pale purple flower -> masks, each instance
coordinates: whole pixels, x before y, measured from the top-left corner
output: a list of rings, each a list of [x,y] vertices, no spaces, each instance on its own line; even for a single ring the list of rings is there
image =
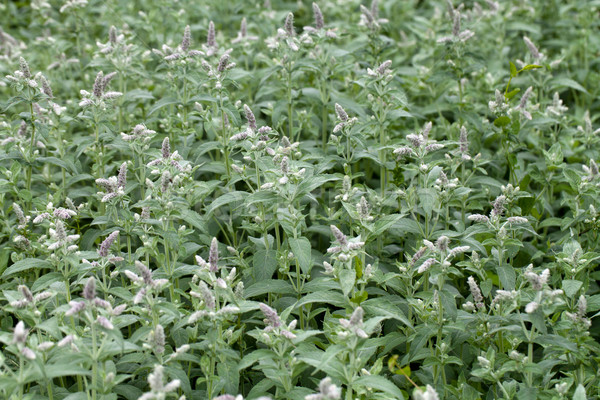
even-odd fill
[[[225,53],[220,59],[217,67],[217,71],[221,73],[230,68],[230,66],[229,61],[230,57],[228,53]]]
[[[414,254],[409,263],[410,266],[414,266],[418,260],[420,260],[424,254],[426,252],[427,248],[426,246],[423,246]]]
[[[339,244],[343,247],[347,247],[349,242],[348,242],[347,238],[341,231],[341,230],[334,225],[330,225],[330,228],[335,238]]]
[[[263,303],[259,304],[260,309],[265,316],[266,318],[266,322],[271,326],[274,328],[279,328],[282,324],[280,317],[278,315],[277,311],[267,305]]]
[[[163,139],[163,140],[161,148],[161,154],[163,159],[167,159],[171,156],[170,147],[169,137],[168,136]]]
[[[93,95],[97,98],[98,98],[102,97],[103,93],[103,81],[104,75],[102,71],[101,71],[97,74],[93,87]]]
[[[98,250],[98,254],[102,257],[107,257],[109,253],[110,248],[116,239],[119,234],[119,231],[114,231],[102,242],[99,249]]]
[[[447,236],[443,235],[436,240],[436,246],[439,251],[443,252],[447,250],[450,240]]]
[[[191,42],[191,32],[190,27],[191,26],[187,25],[184,30],[184,32],[182,42],[180,46],[183,52],[187,52],[189,49]]]
[[[93,298],[92,302],[95,307],[103,308],[104,309],[109,310],[111,309],[111,305],[110,302],[106,301],[106,300],[105,300],[97,297]]]
[[[114,328],[114,326],[106,317],[102,316],[98,316],[96,320],[97,323],[102,327],[107,330],[113,330]]]
[[[525,37],[524,35],[523,40],[530,52],[533,59],[537,61],[538,60],[542,58],[544,56],[539,51],[532,41],[526,36]]]
[[[400,158],[404,156],[410,155],[414,153],[412,149],[408,147],[401,147],[396,149],[392,152],[395,154]]]
[[[538,291],[542,290],[543,286],[547,283],[550,276],[550,271],[548,268],[544,269],[540,275],[536,274],[532,269],[534,267],[530,264],[526,270],[524,275],[531,284],[534,290]]]
[[[477,308],[482,309],[484,306],[483,300],[484,300],[480,289],[476,282],[472,276],[469,276],[468,280],[467,282],[474,301],[477,307]]]
[[[206,44],[208,48],[213,48],[217,47],[215,26],[212,20],[211,22],[210,20],[208,28]]]
[[[60,347],[64,347],[69,345],[73,343],[75,339],[74,335],[70,335],[72,334],[66,336],[57,343],[57,346]]]
[[[448,257],[449,258],[451,258],[464,253],[468,251],[471,248],[468,246],[459,246],[450,250]]]
[[[489,218],[487,216],[480,214],[473,214],[469,216],[468,215],[468,219],[475,222],[485,222],[485,223],[489,222]]]
[[[312,6],[315,22],[315,28],[318,30],[323,29],[324,25],[324,20],[323,15],[318,5],[314,2],[313,1]]]
[[[280,166],[280,170],[282,174],[287,175],[289,172],[289,158],[286,156],[285,156],[281,159]]]
[[[340,121],[344,122],[348,121],[348,115],[342,107],[337,103],[335,103],[335,110]]]
[[[77,215],[76,211],[71,210],[60,207],[56,208],[53,212],[54,217],[59,218],[63,220],[69,219],[73,216]],[[34,219],[34,224],[35,223],[37,223],[35,221],[38,220],[38,224],[42,220],[49,217],[49,213],[45,213],[40,215]],[[45,214],[45,216],[40,220],[37,219],[41,217]]]
[[[417,271],[420,275],[421,274],[429,270],[437,261],[435,258],[430,258],[426,260],[420,265],[420,266]]]
[[[500,195],[494,200],[493,204],[493,208],[491,212],[491,216],[494,217],[498,217],[502,215],[504,211],[505,207],[504,206],[507,200],[505,195]]]
[[[127,180],[127,162],[123,162],[119,168],[119,172],[117,178],[117,186],[120,188],[125,188],[125,187]]]
[[[82,295],[85,299],[90,301],[94,299],[96,296],[96,286],[95,279],[94,277],[90,277],[87,281],[85,286],[84,287]]]
[[[515,109],[520,111],[522,115],[529,120],[533,119],[532,118],[531,114],[526,110],[528,100],[533,90],[533,86],[529,86],[521,98],[520,103]]]
[[[205,305],[208,309],[213,310],[216,308],[216,304],[214,295],[207,285],[204,281],[200,281],[198,285],[202,299],[203,299]]]
[[[426,385],[426,389],[424,392],[421,388],[416,388],[413,393],[413,400],[439,400],[439,396],[433,387],[428,384]]]
[[[26,329],[23,321],[19,321],[15,327],[13,333],[13,338],[12,343],[19,344],[25,344],[28,336],[29,330]]]
[[[19,222],[19,226],[21,229],[25,227],[28,221],[28,218],[26,218],[21,208],[17,203],[13,203],[13,211],[16,217],[17,217],[17,221]]]
[[[140,272],[144,284],[151,286],[153,285],[152,273],[148,267],[144,264],[139,261],[135,261],[136,266]]]
[[[253,131],[257,129],[256,120],[254,115],[252,111],[248,105],[244,104],[244,109],[246,118],[248,122],[248,127],[253,130]]]
[[[534,312],[538,309],[540,305],[539,303],[534,301],[527,304],[525,309],[526,313],[530,314]]]
[[[40,78],[42,86],[42,91],[48,98],[52,98],[54,97],[53,94],[51,87],[47,79],[43,74]]]
[[[305,396],[304,400],[340,400],[342,392],[340,387],[336,386],[328,376],[320,381],[319,386],[319,393],[309,395]]]
[[[77,314],[83,310],[86,306],[85,302],[81,301],[82,302],[72,301],[70,303],[69,301],[70,308],[65,312],[65,316],[69,317]]]
[[[26,60],[22,57],[20,57],[19,60],[19,69],[21,73],[24,78],[29,79],[32,77],[29,66]]]
[[[211,242],[211,246],[210,246],[208,263],[209,265],[209,271],[214,272],[218,271],[218,262],[219,258],[218,247],[218,242],[216,238],[217,237],[214,237]]]
[[[293,37],[295,36],[294,23],[294,18],[293,13],[289,12],[285,20],[284,27],[284,29],[286,33],[289,37]]]
[[[523,224],[528,223],[528,222],[527,218],[522,217],[518,216],[513,216],[515,217],[509,217],[507,220],[508,223],[512,225],[513,224]]]
[[[368,338],[368,334],[362,329],[363,323],[364,310],[359,305],[353,312],[349,320],[343,318],[339,320],[341,326],[346,329],[352,332],[360,338],[364,339]]]
[[[36,357],[35,353],[31,349],[27,347],[23,347],[22,349],[21,347],[21,354],[26,358],[29,360],[34,360]]]
[[[370,29],[377,27],[377,23],[371,11],[361,4],[360,6],[361,14],[362,12],[361,18],[367,27]]]

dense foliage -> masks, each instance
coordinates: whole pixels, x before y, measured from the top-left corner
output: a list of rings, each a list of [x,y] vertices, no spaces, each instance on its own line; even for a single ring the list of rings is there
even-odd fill
[[[362,4],[357,0],[284,1],[210,0],[11,0],[1,4],[0,201],[0,395],[1,399],[240,399],[577,399],[600,399],[600,287],[600,231],[599,112],[600,68],[599,1],[571,0],[442,1],[391,0]]]

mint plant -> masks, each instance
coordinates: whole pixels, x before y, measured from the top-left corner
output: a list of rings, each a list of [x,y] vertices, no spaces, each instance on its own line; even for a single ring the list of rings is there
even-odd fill
[[[288,2],[273,0],[251,3],[238,0],[193,2],[72,0],[60,2],[3,2],[0,37],[0,269],[0,398],[12,400],[208,399],[212,400],[543,399],[600,399],[600,294],[598,264],[600,257],[598,87],[596,2],[574,1],[344,1]]]

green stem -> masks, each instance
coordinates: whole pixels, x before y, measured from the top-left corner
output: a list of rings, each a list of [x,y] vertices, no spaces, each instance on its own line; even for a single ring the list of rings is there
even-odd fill
[[[288,136],[290,141],[293,142],[293,119],[292,115],[293,111],[292,98],[292,81],[291,64],[287,70],[287,92],[288,114]]]
[[[502,392],[506,399],[510,399],[511,397],[507,391],[506,390],[501,383],[499,379],[496,380],[496,381]]]
[[[221,124],[222,142],[224,149],[224,154],[226,169],[227,176],[228,180],[231,177],[230,164],[228,144],[228,140],[227,135],[225,123],[225,113],[223,105],[223,97],[221,91],[219,91],[219,101],[221,113]]]
[[[380,123],[379,131],[380,135],[380,144],[381,148],[379,158],[382,164],[380,170],[380,176],[381,196],[384,196],[386,185],[386,152],[384,148],[386,145],[386,138],[385,131]]]
[[[326,150],[328,137],[327,126],[328,113],[327,110],[327,105],[324,101],[322,107],[322,117],[321,115],[322,121],[322,146],[324,153]]]
[[[91,389],[92,396],[92,400],[96,400],[97,394],[97,355],[98,357],[97,350],[97,345],[96,328],[95,323],[92,319],[91,325],[92,345],[92,391]]]

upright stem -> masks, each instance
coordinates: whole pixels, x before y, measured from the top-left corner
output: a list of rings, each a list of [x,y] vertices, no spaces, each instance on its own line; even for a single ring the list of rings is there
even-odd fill
[[[35,141],[35,120],[33,108],[33,102],[29,102],[30,110],[30,114],[32,129],[30,144],[29,155],[29,164],[26,173],[26,187],[27,191],[31,192],[31,183],[32,177],[33,161]],[[27,207],[27,211],[29,211],[29,207]]]
[[[292,115],[293,111],[292,100],[292,79],[291,64],[287,69],[287,91],[288,113],[288,136],[291,142],[293,142],[293,119]]]
[[[103,156],[102,152],[102,150],[99,137],[99,126],[97,113],[98,112],[94,111],[94,121],[95,133],[96,153],[97,159],[96,161],[98,165],[99,178],[104,176]]]
[[[328,136],[327,127],[327,122],[328,114],[327,109],[325,101],[323,104],[322,111],[322,147],[324,152],[326,149]]]
[[[533,338],[535,330],[535,326],[532,326],[531,329],[529,337],[528,350],[528,362],[533,365]],[[527,374],[527,380],[530,387],[533,387],[533,377],[531,369]]]
[[[385,164],[386,164],[386,152],[384,148],[386,145],[386,138],[385,131],[380,120],[379,132],[380,130],[380,144],[381,148],[379,156],[381,163],[380,174],[381,196],[383,196],[385,191],[386,185],[386,172],[387,172]]]
[[[92,391],[91,389],[92,396],[92,400],[96,400],[97,392],[97,345],[96,330],[95,323],[92,319],[91,325],[92,345],[93,358],[92,361]]]
[[[229,180],[230,175],[231,176],[228,144],[228,140],[225,123],[225,112],[223,106],[223,99],[222,94],[219,90],[219,101],[221,113],[221,123],[222,141],[224,149],[224,154],[227,176]]]

